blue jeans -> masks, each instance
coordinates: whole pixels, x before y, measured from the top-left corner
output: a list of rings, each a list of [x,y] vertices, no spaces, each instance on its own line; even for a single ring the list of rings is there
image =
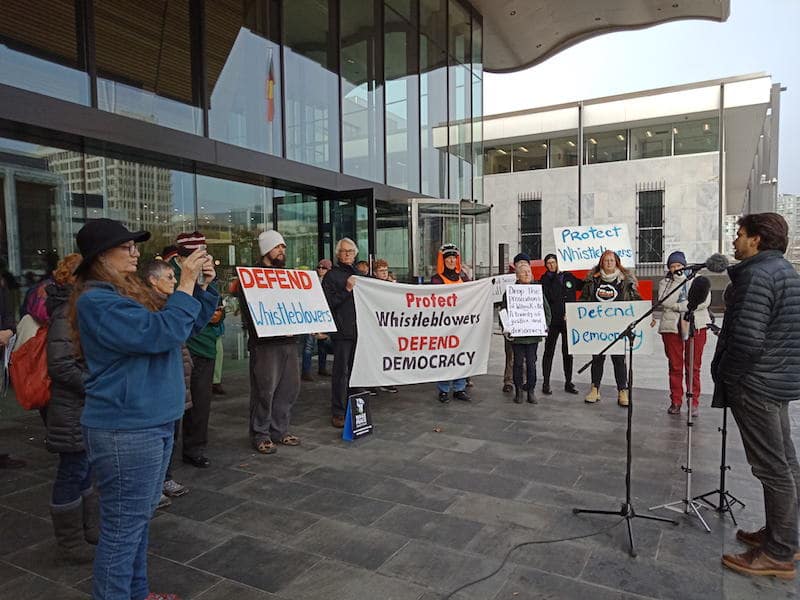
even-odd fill
[[[84,428],[84,440],[100,497],[100,538],[97,546],[93,568],[93,586],[92,599],[97,600],[143,600],[149,593],[147,575],[147,555],[149,524],[161,494],[165,473],[172,451],[175,426],[173,421],[153,428],[125,431]]]
[[[59,462],[53,487],[51,503],[55,505],[61,505],[70,504],[81,498],[82,493],[91,487],[91,471],[86,451],[79,452],[67,452],[59,453]]]
[[[438,382],[437,385],[438,391],[441,393],[449,393],[451,386],[454,392],[464,391],[466,387],[466,378],[462,378],[450,381]]]

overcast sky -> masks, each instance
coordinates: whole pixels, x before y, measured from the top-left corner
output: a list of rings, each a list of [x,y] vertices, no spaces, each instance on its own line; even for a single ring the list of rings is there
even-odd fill
[[[800,0],[731,0],[731,17],[724,23],[696,20],[673,22],[638,31],[606,34],[586,41],[561,52],[538,66],[519,73],[502,75],[487,74],[485,78],[485,111],[487,115],[565,102],[764,71],[788,89],[781,94],[780,126],[779,193],[800,194],[800,46]]]

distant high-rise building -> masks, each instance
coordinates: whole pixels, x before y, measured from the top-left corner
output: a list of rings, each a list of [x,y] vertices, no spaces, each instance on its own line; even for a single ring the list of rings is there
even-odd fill
[[[787,259],[795,263],[800,263],[800,195],[790,194],[780,194],[777,199],[776,209],[779,214],[783,215],[789,226],[789,243],[786,254]]]

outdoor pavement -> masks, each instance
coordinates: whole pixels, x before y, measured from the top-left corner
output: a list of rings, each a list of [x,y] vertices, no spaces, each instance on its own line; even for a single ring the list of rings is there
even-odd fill
[[[439,404],[433,384],[402,387],[397,395],[383,393],[372,400],[375,434],[355,443],[346,443],[329,423],[329,380],[304,384],[294,414],[292,432],[304,439],[301,448],[280,448],[274,456],[253,453],[247,439],[248,386],[244,361],[230,361],[224,383],[229,395],[214,398],[208,454],[213,466],[203,471],[179,464],[174,475],[192,490],[156,515],[152,523],[149,570],[152,589],[204,600],[442,600],[455,589],[498,568],[510,547],[519,543],[600,534],[562,542],[530,545],[514,552],[498,574],[453,596],[460,599],[623,599],[646,598],[761,600],[798,597],[798,583],[742,577],[721,567],[722,552],[741,552],[730,517],[703,510],[712,533],[705,533],[696,518],[666,511],[648,512],[650,506],[681,499],[685,490],[686,413],[679,418],[666,415],[666,364],[659,348],[654,356],[637,359],[633,441],[633,503],[638,513],[676,517],[679,526],[636,519],[633,524],[638,557],[628,556],[626,528],[617,516],[573,515],[573,506],[617,510],[624,495],[625,453],[625,411],[614,402],[611,364],[607,361],[603,401],[594,406],[564,392],[561,383],[537,405],[516,405],[502,391],[503,338],[493,335],[490,374],[474,378],[471,403]],[[42,447],[43,429],[37,413],[22,414],[8,397],[0,403],[0,447],[30,461],[27,470],[0,471],[0,600],[89,598],[91,566],[66,566],[57,560],[47,508],[56,459]],[[718,488],[721,411],[709,408],[710,397],[703,394],[701,415],[693,429],[693,491],[700,493]],[[730,420],[728,489],[747,505],[734,511],[740,527],[757,528],[764,522],[760,488],[747,467],[736,427]],[[711,390],[707,375],[712,343],[705,353],[705,393]],[[796,440],[800,426],[798,408],[793,409]],[[560,362],[556,363],[554,379],[561,379]]]

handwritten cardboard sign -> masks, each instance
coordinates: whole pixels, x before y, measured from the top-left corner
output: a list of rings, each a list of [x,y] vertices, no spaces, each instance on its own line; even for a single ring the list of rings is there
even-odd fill
[[[553,228],[557,256],[560,269],[566,271],[580,269],[590,269],[597,265],[603,252],[607,250],[611,250],[617,253],[625,267],[635,267],[635,257],[626,224],[606,224],[602,225],[573,226]]]
[[[647,312],[651,307],[651,301],[621,301],[619,302],[579,302],[566,304],[566,316],[569,353],[586,355],[597,354],[610,343],[631,323]],[[638,354],[652,354],[656,329],[650,327],[646,318],[634,332],[633,351]],[[626,346],[625,341],[618,341],[608,352],[608,354],[619,355],[625,354]]]
[[[509,285],[506,291],[508,322],[508,331],[512,337],[547,336],[547,326],[544,308],[544,301],[542,285],[537,284]]]

